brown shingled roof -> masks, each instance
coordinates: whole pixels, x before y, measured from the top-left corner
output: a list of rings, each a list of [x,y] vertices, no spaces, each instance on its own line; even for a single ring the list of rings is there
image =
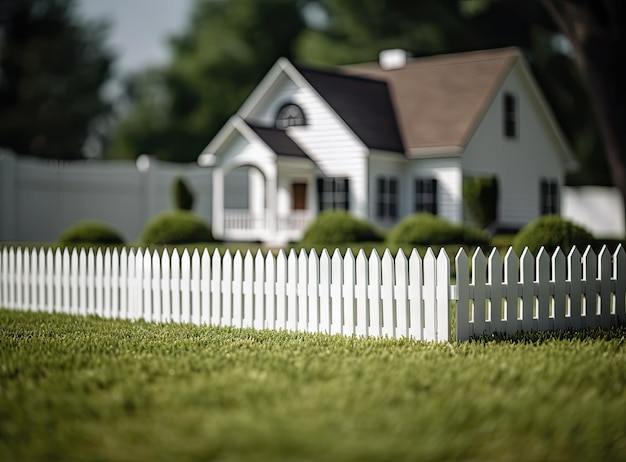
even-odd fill
[[[406,151],[422,148],[464,146],[497,90],[507,72],[520,55],[519,49],[511,48],[444,55],[410,60],[403,68],[392,70],[382,70],[377,63],[371,63],[341,67],[343,71],[354,75],[387,81]]]

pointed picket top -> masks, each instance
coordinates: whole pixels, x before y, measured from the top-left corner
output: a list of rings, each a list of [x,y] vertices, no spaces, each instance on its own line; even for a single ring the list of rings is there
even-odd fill
[[[152,265],[152,256],[147,248],[143,258],[144,272],[144,274],[148,274],[151,269]]]
[[[192,265],[193,267],[194,261],[197,262],[198,265],[200,261],[200,254],[197,248],[195,248],[191,256]]]
[[[348,248],[345,253],[344,258],[344,265],[345,263],[346,262],[355,262],[355,257],[351,249],[349,248]],[[337,250],[336,248],[335,253],[340,253],[338,249]]]
[[[477,247],[472,257],[472,283],[476,285],[476,284],[480,284],[484,286],[486,283],[486,270],[487,260],[481,248]],[[478,332],[479,334],[482,332]]]
[[[315,249],[311,249],[307,257],[309,262],[309,268],[311,268],[311,262],[313,261],[319,264],[319,258],[317,252],[316,253]],[[327,251],[325,250],[327,249],[323,249],[323,252]],[[306,252],[304,254],[306,257]]]
[[[502,282],[502,274],[503,260],[501,255],[497,248],[493,247],[488,257],[488,262],[490,270],[487,277],[488,283],[493,284]]]
[[[393,284],[393,273],[394,259],[392,254],[388,248],[384,251],[382,258],[382,265],[383,269],[388,268],[390,269],[390,274],[386,276],[391,276],[391,280]],[[383,278],[384,280],[386,275],[383,272]]]
[[[220,260],[222,256],[221,255],[218,248],[215,248],[213,252],[212,260]]]
[[[330,269],[331,259],[330,255],[326,248],[324,248],[321,254],[319,259],[320,263],[320,265],[325,264],[323,265],[328,265],[328,269],[329,267]],[[326,279],[330,280],[330,276],[328,274],[324,276],[323,277]],[[322,274],[321,276],[320,274],[321,278],[322,278]]]
[[[236,277],[236,275],[241,275],[242,271],[242,266],[243,260],[241,252],[237,250],[234,255],[233,260],[233,269],[234,277]]]
[[[60,248],[57,248],[55,252],[55,259],[60,261],[62,258],[62,252]],[[109,250],[107,247],[107,251]]]
[[[415,248],[413,248],[410,254],[409,259],[409,268],[414,267],[412,266],[418,267],[419,265],[421,275],[422,259],[418,252]]]
[[[201,260],[202,264],[205,264],[205,262],[210,262],[210,254],[207,248],[205,247],[202,252],[201,255]]]
[[[598,274],[597,271],[597,258],[591,246],[588,246],[584,252],[582,256],[582,266],[583,276],[584,280],[588,282],[596,279]]]
[[[356,267],[357,279],[361,275],[366,281],[367,276],[366,269],[368,264],[368,260],[365,253],[363,249],[360,249],[356,257]]]

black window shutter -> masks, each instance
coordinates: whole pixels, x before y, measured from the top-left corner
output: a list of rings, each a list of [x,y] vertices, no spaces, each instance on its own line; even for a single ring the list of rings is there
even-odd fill
[[[323,205],[324,183],[324,179],[318,176],[317,181],[317,190],[318,208],[318,212],[324,211],[323,210]]]
[[[431,179],[432,201],[432,214],[437,216],[438,212],[438,203],[437,184],[437,180],[435,179]]]
[[[389,191],[390,195],[389,214],[390,218],[397,218],[398,214],[398,198],[399,200],[397,180],[396,178],[391,178],[389,182]]]
[[[548,184],[546,180],[545,179],[541,179],[540,184],[540,214],[542,215],[547,214],[547,206],[548,188]]]
[[[349,184],[349,180],[348,178],[344,178],[344,194],[345,199],[344,210],[349,211],[347,210],[350,210],[349,204],[350,205]]]

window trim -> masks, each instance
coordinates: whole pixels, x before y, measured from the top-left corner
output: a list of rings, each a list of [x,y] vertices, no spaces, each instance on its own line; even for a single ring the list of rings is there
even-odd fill
[[[341,210],[350,211],[350,179],[347,177],[317,177],[317,196],[318,212],[329,210]]]
[[[558,215],[560,212],[560,200],[559,181],[555,178],[547,178],[545,177],[540,179],[539,211],[541,215]]]

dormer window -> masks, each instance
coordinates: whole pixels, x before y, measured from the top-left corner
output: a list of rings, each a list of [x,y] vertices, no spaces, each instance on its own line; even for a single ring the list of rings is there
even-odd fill
[[[303,112],[301,108],[293,103],[288,103],[281,107],[277,114],[276,119],[276,128],[281,129],[285,129],[292,126],[301,126],[306,125],[306,120]]]
[[[515,96],[509,93],[505,93],[504,96],[503,113],[504,111],[504,134],[506,138],[517,138],[518,134],[517,107],[517,102]]]

